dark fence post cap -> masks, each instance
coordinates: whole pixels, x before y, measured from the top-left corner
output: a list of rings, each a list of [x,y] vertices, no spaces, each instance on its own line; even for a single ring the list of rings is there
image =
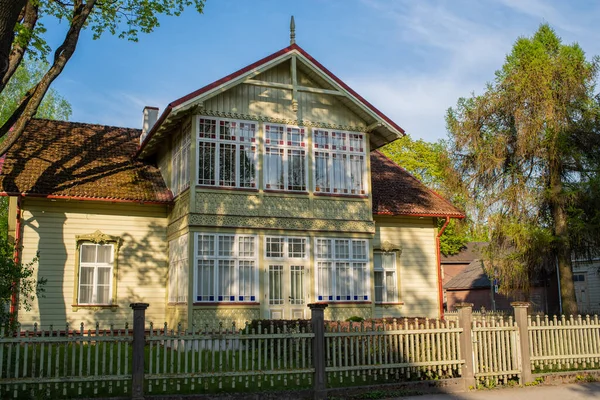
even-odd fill
[[[531,306],[531,303],[529,302],[525,302],[517,301],[515,302],[511,302],[510,305],[515,308],[527,308]]]
[[[308,306],[311,310],[323,310],[328,307],[328,304],[324,303],[312,303],[308,304]]]
[[[134,310],[144,310],[148,308],[150,304],[146,303],[130,303],[130,307]]]

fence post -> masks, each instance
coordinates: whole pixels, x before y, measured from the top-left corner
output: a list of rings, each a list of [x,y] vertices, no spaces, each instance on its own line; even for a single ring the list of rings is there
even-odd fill
[[[313,398],[317,400],[327,399],[326,380],[326,373],[325,368],[326,364],[324,328],[324,310],[327,306],[327,304],[317,303],[312,303],[307,305],[311,311],[311,323],[314,336],[312,350],[312,357],[315,370],[313,382]]]
[[[474,358],[472,334],[472,311],[473,303],[459,303],[454,306],[458,309],[458,321],[459,327],[463,329],[460,337],[461,355],[465,362],[462,369],[462,377],[465,390],[476,387],[476,381],[474,375]]]
[[[130,306],[133,310],[133,320],[132,371],[132,399],[137,400],[144,400],[144,361],[145,333],[145,310],[149,307],[149,303],[131,303]]]
[[[527,314],[527,310],[530,305],[528,302],[512,302],[511,305],[513,307],[515,320],[519,331],[519,341],[521,357],[522,379],[522,383],[525,384],[533,382],[530,358],[528,321]]]

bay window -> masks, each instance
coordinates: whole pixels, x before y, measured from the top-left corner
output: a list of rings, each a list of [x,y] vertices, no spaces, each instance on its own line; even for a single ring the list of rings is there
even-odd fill
[[[253,302],[258,299],[257,278],[257,254],[256,237],[249,235],[221,234],[214,234],[196,233],[195,238],[195,256],[196,260],[195,287],[195,302]]]
[[[315,192],[348,195],[366,195],[366,158],[365,135],[361,133],[353,133],[315,129],[313,135]]]
[[[369,301],[368,269],[368,240],[338,239],[316,239],[315,244],[317,295],[317,301]]]
[[[198,185],[240,188],[256,188],[256,122],[203,118],[198,118]]]
[[[265,189],[274,190],[303,191],[307,191],[307,161],[306,152],[307,140],[304,128],[294,127],[279,125],[265,124],[264,135],[264,169]]]

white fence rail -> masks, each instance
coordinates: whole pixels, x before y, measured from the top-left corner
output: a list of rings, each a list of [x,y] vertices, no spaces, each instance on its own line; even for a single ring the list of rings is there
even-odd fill
[[[569,318],[527,317],[527,305],[515,303],[515,318],[473,316],[469,305],[462,305],[457,320],[406,319],[374,322],[323,322],[323,304],[312,305],[312,320],[291,323],[283,321],[254,321],[241,329],[234,325],[211,329],[192,326],[188,328],[146,325],[144,317],[145,304],[134,304],[135,329],[102,329],[97,325],[88,330],[82,324],[78,330],[38,330],[37,325],[32,331],[0,332],[0,397],[83,397],[186,393],[232,392],[310,388],[320,399],[328,388],[387,382],[457,378],[467,387],[481,383],[494,384],[511,380],[526,383],[533,381],[532,372],[600,368],[600,323],[597,316]]]
[[[574,316],[557,318],[542,317],[529,318],[528,328],[530,347],[530,356],[533,368],[540,370],[548,370],[600,368],[600,324],[597,315],[592,317],[588,316],[582,317],[581,315],[574,318]]]
[[[0,397],[10,397],[21,398],[37,394],[47,398],[52,393],[62,396],[80,396],[84,394],[97,395],[101,394],[108,395],[127,394],[130,387],[129,382],[132,377],[130,370],[130,344],[132,340],[129,328],[119,329],[109,328],[102,331],[96,323],[95,328],[86,330],[82,323],[79,330],[70,330],[67,325],[64,331],[55,330],[51,327],[47,330],[38,330],[37,325],[30,331],[0,332]]]
[[[433,379],[459,376],[461,367],[464,362],[461,358],[459,336],[463,329],[457,327],[456,323],[437,320],[404,319],[400,324],[395,320],[377,325],[373,323],[340,323],[329,325],[325,333],[326,347],[326,370],[330,382],[335,381],[343,383],[347,380],[354,382],[358,378],[365,382],[369,378],[395,381],[414,378],[419,379]]]

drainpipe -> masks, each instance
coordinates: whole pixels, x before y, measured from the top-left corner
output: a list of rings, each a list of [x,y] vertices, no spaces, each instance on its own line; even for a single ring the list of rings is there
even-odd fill
[[[15,233],[14,244],[15,248],[14,253],[14,261],[17,266],[20,261],[21,230],[21,220],[22,198],[21,196],[17,196],[16,220],[15,229]],[[18,282],[12,282],[12,293],[10,307],[10,315],[11,321],[14,321],[18,308]]]
[[[438,291],[439,302],[440,318],[443,319],[444,317],[443,294],[443,292],[441,265],[440,236],[441,237],[448,225],[450,221],[450,217],[446,216],[444,225],[442,227],[439,231],[436,237],[437,255],[437,263]]]

